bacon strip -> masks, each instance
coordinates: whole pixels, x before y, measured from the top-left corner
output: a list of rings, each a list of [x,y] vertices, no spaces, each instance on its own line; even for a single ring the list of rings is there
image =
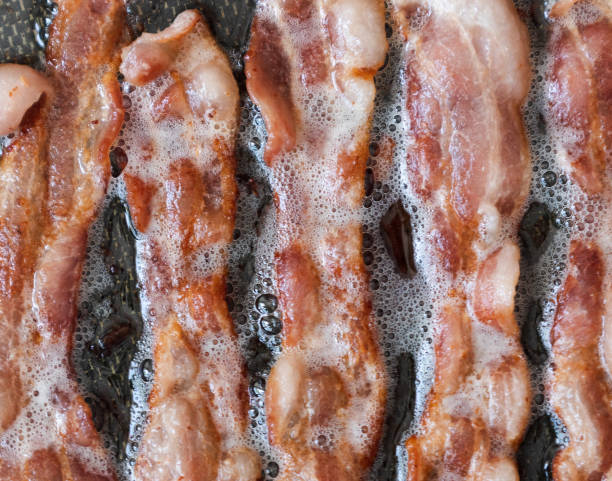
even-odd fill
[[[248,91],[261,110],[269,133],[265,154],[275,195],[277,235],[275,261],[279,295],[284,317],[282,352],[269,376],[266,392],[266,409],[270,442],[283,456],[281,480],[363,480],[374,457],[379,439],[386,392],[384,368],[377,344],[365,269],[361,254],[361,210],[369,130],[375,92],[373,76],[385,59],[384,2],[377,0],[261,0],[253,23],[250,47],[245,60]]]
[[[549,48],[551,63],[548,79],[549,122],[561,161],[591,206],[600,205],[595,214],[597,224],[591,227],[586,222],[586,232],[575,232],[570,246],[568,275],[557,299],[557,309],[551,334],[552,358],[552,372],[549,393],[552,405],[567,429],[570,444],[555,457],[553,468],[554,480],[600,480],[612,478],[612,253],[610,246],[610,234],[612,230],[612,178],[611,174],[612,132],[612,13],[609,2],[573,2],[563,4],[552,13],[558,17],[554,22]],[[583,212],[577,212],[577,224],[585,222]]]
[[[108,157],[110,145],[118,134],[123,117],[119,87],[115,78],[118,57],[116,47],[121,39],[124,23],[124,4],[117,0],[65,0],[59,2],[59,10],[51,28],[47,59],[47,72],[54,91],[53,98],[47,92],[26,114],[20,130],[3,157],[0,169],[0,331],[3,341],[0,351],[0,478],[15,480],[115,480],[110,461],[92,422],[90,410],[79,393],[70,359],[76,314],[76,302],[88,231],[104,195],[110,173]]]
[[[530,385],[526,362],[520,346],[518,326],[514,317],[514,293],[519,274],[519,252],[516,241],[517,227],[529,187],[529,158],[520,110],[528,90],[530,77],[528,36],[510,0],[394,0],[394,14],[405,41],[404,93],[408,178],[412,193],[430,215],[425,228],[425,242],[417,247],[417,255],[425,269],[425,277],[434,292],[435,379],[418,432],[407,440],[407,480],[519,480],[514,456],[530,415]]]
[[[143,236],[139,246],[140,278],[144,289],[143,305],[146,320],[152,327],[154,341],[155,384],[149,399],[150,413],[135,467],[135,479],[151,481],[255,481],[261,473],[258,455],[245,446],[247,418],[247,386],[244,368],[232,322],[225,300],[225,283],[227,268],[227,248],[232,239],[237,191],[235,181],[235,138],[238,120],[238,90],[227,59],[217,45],[206,23],[196,10],[182,12],[167,29],[155,34],[144,34],[123,51],[121,71],[131,86],[128,90],[130,120],[126,122],[124,139],[129,163],[123,174],[128,200],[136,227]]]

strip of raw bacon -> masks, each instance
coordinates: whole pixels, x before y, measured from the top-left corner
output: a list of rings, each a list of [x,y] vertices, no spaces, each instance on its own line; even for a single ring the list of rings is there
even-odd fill
[[[383,2],[378,0],[261,0],[253,23],[250,48],[246,57],[247,89],[263,113],[268,133],[265,159],[271,171],[271,181],[275,193],[277,234],[275,259],[280,303],[284,313],[283,350],[269,376],[266,394],[266,408],[270,441],[284,456],[281,480],[363,480],[374,457],[379,438],[386,391],[384,366],[378,349],[365,268],[361,254],[361,211],[369,130],[375,92],[373,76],[384,60],[386,49]]]
[[[77,296],[88,231],[104,195],[110,172],[108,156],[110,146],[119,132],[123,117],[119,87],[115,77],[119,58],[117,46],[122,38],[124,22],[124,6],[120,0],[62,0],[51,28],[47,57],[47,71],[54,93],[46,86],[41,87],[47,92],[26,114],[19,131],[4,155],[0,169],[0,331],[3,341],[0,349],[0,478],[15,480],[114,480],[113,470],[92,422],[90,410],[79,394],[71,362]],[[22,103],[30,93],[41,93],[30,91],[13,99]],[[35,88],[24,76],[24,85]],[[2,69],[12,75],[14,70]]]
[[[135,467],[135,479],[162,481],[249,481],[259,479],[261,472],[258,455],[245,446],[247,418],[247,385],[244,367],[225,297],[228,246],[232,239],[237,191],[235,181],[235,138],[238,120],[238,89],[227,58],[219,48],[201,15],[195,9],[181,13],[167,29],[155,34],[144,34],[123,51],[121,70],[131,87],[127,91],[131,106],[123,137],[129,163],[123,174],[129,204],[136,227],[143,236],[139,246],[139,274],[144,290],[143,306],[154,335],[155,384],[149,399],[150,413]]]
[[[514,456],[530,414],[530,383],[514,313],[514,295],[519,273],[519,252],[516,239],[518,221],[524,207],[530,176],[529,157],[520,109],[528,90],[530,78],[528,35],[510,0],[394,0],[395,17],[405,40],[405,67],[403,79],[408,179],[412,193],[429,215],[424,232],[426,241],[415,249],[434,297],[435,379],[418,432],[407,440],[407,480],[519,480]]]
[[[551,334],[552,358],[552,372],[549,393],[552,405],[567,429],[570,444],[555,457],[553,466],[554,480],[581,481],[612,479],[612,174],[612,10],[609,2],[583,2],[559,3],[553,10],[554,21],[549,45],[550,65],[548,75],[549,122],[561,161],[581,191],[583,196],[576,203],[576,224],[583,227],[575,232],[570,247],[567,277],[557,299],[557,309]]]

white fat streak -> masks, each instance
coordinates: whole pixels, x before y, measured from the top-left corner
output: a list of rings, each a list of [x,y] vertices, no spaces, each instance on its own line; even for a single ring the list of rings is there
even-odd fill
[[[507,362],[507,358],[520,354],[521,350],[518,341],[505,336],[496,329],[477,322],[472,322],[472,333],[473,367],[472,373],[463,381],[460,389],[442,400],[445,411],[454,416],[482,419],[488,425],[490,432],[495,433],[501,426],[510,430],[505,436],[514,436],[512,429],[516,430],[518,421],[522,418],[521,409],[527,408],[526,404],[521,406],[520,401],[526,400],[522,393],[527,394],[527,388],[521,385],[514,385],[521,382],[520,375],[516,376],[513,368],[504,374],[504,380],[499,379],[500,374],[497,370]],[[506,395],[516,396],[516,402],[512,407],[517,411],[511,412],[506,411],[509,407]],[[492,439],[498,443],[502,451],[507,448],[507,441],[501,434],[499,439]]]
[[[33,342],[37,330],[31,293],[33,286],[29,283],[24,286],[23,293],[24,301],[23,312],[30,313],[23,316],[16,334],[16,349],[11,353],[13,361],[17,363],[17,370],[22,386],[23,402],[19,415],[11,426],[0,434],[0,458],[21,468],[37,450],[51,448],[57,452],[63,450],[64,416],[58,412],[52,401],[58,391],[65,393],[71,398],[82,394],[73,377],[73,370],[69,365],[72,361],[71,355],[66,346],[44,336],[39,345]],[[79,447],[73,444],[71,450],[89,471],[95,474],[109,475],[107,453],[83,447]],[[101,241],[102,231],[98,222],[90,229],[90,239]],[[105,272],[101,261],[102,268],[96,264],[90,275],[91,279],[102,280]]]

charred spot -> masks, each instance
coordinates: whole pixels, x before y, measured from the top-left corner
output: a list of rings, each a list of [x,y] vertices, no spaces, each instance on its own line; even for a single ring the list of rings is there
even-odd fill
[[[529,207],[521,222],[519,230],[519,234],[522,241],[523,253],[529,264],[535,264],[546,249],[551,239],[551,233],[552,217],[548,206],[539,202],[533,202]]]
[[[402,277],[411,278],[415,276],[417,271],[414,259],[414,252],[411,219],[410,215],[404,208],[400,200],[397,200],[388,210],[381,219],[380,225],[380,229],[386,249],[393,260],[397,271]]]

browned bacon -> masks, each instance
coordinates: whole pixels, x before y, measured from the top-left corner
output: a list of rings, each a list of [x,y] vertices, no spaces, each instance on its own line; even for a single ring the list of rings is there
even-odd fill
[[[430,214],[425,230],[426,243],[417,249],[436,299],[434,307],[435,349],[435,378],[418,431],[407,440],[407,480],[519,480],[514,456],[530,414],[530,394],[529,377],[514,316],[514,295],[519,273],[519,253],[516,243],[517,220],[523,209],[529,185],[529,158],[520,110],[528,90],[530,76],[527,33],[510,0],[394,0],[395,19],[405,39],[404,93],[408,179],[412,194]]]
[[[548,78],[549,122],[561,161],[584,196],[580,202],[599,207],[595,212],[596,224],[582,232],[576,231],[570,247],[567,278],[557,298],[557,309],[551,334],[552,358],[552,372],[549,393],[552,405],[567,429],[569,444],[555,458],[553,468],[555,480],[589,481],[612,479],[612,254],[610,240],[612,231],[612,182],[610,157],[612,146],[612,10],[609,2],[566,1],[556,5],[553,11],[554,20],[549,49],[551,58]],[[584,221],[578,211],[578,225]]]
[[[227,59],[216,43],[206,23],[196,10],[182,12],[167,29],[155,34],[144,34],[123,51],[121,70],[130,86],[127,93],[131,106],[123,138],[129,161],[123,175],[132,216],[143,237],[139,245],[140,276],[144,292],[145,318],[153,330],[155,375],[153,389],[149,399],[150,415],[140,446],[135,471],[135,479],[151,481],[256,481],[261,473],[258,455],[245,445],[247,418],[247,383],[235,333],[225,300],[225,281],[227,269],[227,249],[233,234],[236,197],[234,145],[238,119],[238,90]]]
[[[109,149],[119,131],[123,117],[119,88],[115,78],[118,55],[117,46],[122,39],[124,12],[123,3],[117,0],[62,0],[51,28],[47,59],[47,71],[54,93],[37,77],[22,77],[19,82],[33,80],[42,84],[28,84],[31,90],[16,100],[31,102],[45,92],[25,116],[0,165],[0,332],[4,339],[0,349],[0,398],[2,406],[0,417],[0,478],[15,480],[114,480],[113,470],[92,422],[90,411],[78,391],[71,364],[72,339],[76,314],[76,297],[89,229],[104,195],[110,172],[108,157]]]
[[[384,367],[378,349],[364,264],[361,255],[361,207],[370,120],[375,92],[373,76],[384,60],[386,49],[383,2],[378,0],[261,0],[253,23],[250,47],[246,57],[247,89],[263,114],[268,134],[265,159],[269,166],[276,204],[276,272],[283,315],[283,350],[269,376],[266,392],[266,409],[270,442],[283,455],[282,480],[364,480],[377,448],[386,393]]]

